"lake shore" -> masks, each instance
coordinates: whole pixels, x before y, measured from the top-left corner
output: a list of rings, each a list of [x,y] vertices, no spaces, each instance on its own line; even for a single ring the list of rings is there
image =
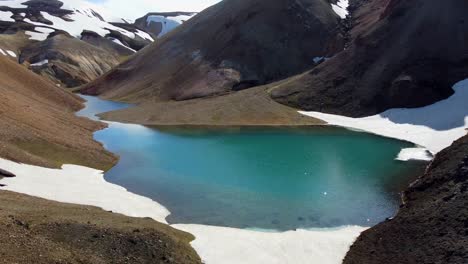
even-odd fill
[[[192,245],[207,263],[225,263],[228,258],[233,263],[243,262],[248,263],[268,262],[273,263],[300,263],[312,259],[316,259],[323,263],[340,263],[347,252],[349,247],[366,227],[346,227],[330,230],[301,230],[279,233],[264,232],[218,227],[194,225],[174,225],[174,227],[195,234],[196,238]],[[62,170],[54,170],[0,160],[0,167],[12,172],[19,176],[15,178],[2,179],[0,183],[5,184],[7,189],[13,191],[53,200],[72,203],[99,206],[111,211],[137,217],[149,217],[164,223],[168,212],[164,207],[149,199],[128,192],[120,186],[113,186],[102,179],[102,172],[83,167],[77,170],[79,166],[65,165]],[[249,258],[250,262],[245,262],[248,254],[242,253],[248,249],[254,251],[256,258]],[[94,190],[90,187],[96,184],[96,180],[100,181],[99,190]],[[115,203],[117,197],[121,202]],[[229,241],[226,241],[225,237],[229,237]],[[108,193],[102,191],[104,190],[111,191]],[[86,175],[90,177],[82,177]]]

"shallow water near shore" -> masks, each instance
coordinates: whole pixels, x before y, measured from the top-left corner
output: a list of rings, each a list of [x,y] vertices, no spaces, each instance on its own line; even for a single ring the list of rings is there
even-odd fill
[[[417,162],[403,162],[394,160],[402,148],[412,148],[413,144],[339,128],[325,127],[290,128],[198,128],[160,129],[110,122],[109,128],[95,133],[95,138],[104,144],[106,148],[120,156],[120,162],[104,176],[107,181],[123,186],[132,192],[152,198],[168,208],[171,214],[166,220],[171,223],[203,224],[253,229],[290,230],[301,228],[319,228],[349,225],[372,226],[395,214],[399,204],[399,190],[412,180],[411,176],[422,170],[424,164]],[[87,107],[79,115],[91,117],[98,113],[127,107],[127,105],[84,96],[88,100]]]

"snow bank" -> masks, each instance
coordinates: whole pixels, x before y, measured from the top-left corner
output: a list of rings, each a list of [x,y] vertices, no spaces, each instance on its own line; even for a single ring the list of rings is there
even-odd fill
[[[453,89],[456,92],[449,98],[425,107],[409,109],[391,109],[377,115],[361,118],[353,118],[316,112],[306,112],[300,111],[299,113],[326,121],[331,125],[333,125],[362,130],[368,132],[387,137],[399,139],[411,142],[428,149],[434,155],[449,146],[456,140],[466,135],[468,126],[468,78],[454,85]],[[405,151],[406,159],[409,152]]]
[[[127,49],[133,51],[131,52],[135,52],[137,51],[123,44],[119,39],[113,38],[109,38],[111,41]]]
[[[41,41],[46,40],[50,33],[54,32],[55,30],[49,28],[39,27],[35,27],[35,29],[34,30],[38,32],[27,31],[24,33],[30,36],[29,39]]]
[[[169,211],[164,207],[148,198],[130,193],[123,187],[106,182],[101,171],[81,166],[71,165],[65,165],[60,169],[51,169],[35,166],[17,163],[2,159],[0,159],[0,167],[15,174],[16,178],[3,178],[0,182],[7,185],[3,189],[61,202],[97,206],[109,211],[135,217],[150,217],[162,223],[166,223],[165,218],[169,215]]]
[[[350,246],[365,228],[356,226],[331,229],[303,230],[291,231],[282,233],[276,232],[262,232],[247,230],[219,227],[199,225],[173,225],[173,227],[193,234],[197,237],[191,244],[205,263],[224,264],[236,264],[240,263],[247,264],[257,264],[262,263],[277,264],[285,264],[289,263],[294,264],[306,263],[337,264],[341,263]]]
[[[14,14],[10,11],[0,11],[0,21],[15,22],[15,20],[10,17]],[[0,7],[2,3],[0,1]]]
[[[332,4],[332,8],[335,13],[343,19],[347,17],[349,14],[348,10],[347,10],[349,6],[349,0],[338,0],[337,4]]]
[[[46,59],[44,60],[43,60],[39,62],[31,64],[30,66],[34,67],[38,67],[43,65],[48,64],[49,61]]]
[[[13,8],[26,8],[27,6],[22,3],[27,2],[27,0],[1,0],[0,2],[0,6],[7,6]]]
[[[158,15],[151,15],[149,16],[148,16],[146,21],[148,25],[152,22],[159,23],[163,24],[162,25],[162,29],[158,37],[162,37],[163,36],[174,29],[180,25],[184,22],[188,20],[194,16],[183,15],[170,17],[166,17]]]
[[[418,160],[429,161],[433,159],[433,156],[427,149],[423,148],[406,148],[401,150],[396,159],[401,161]]]
[[[17,57],[16,53],[10,50],[6,50],[7,54],[11,56],[12,57],[16,58]]]

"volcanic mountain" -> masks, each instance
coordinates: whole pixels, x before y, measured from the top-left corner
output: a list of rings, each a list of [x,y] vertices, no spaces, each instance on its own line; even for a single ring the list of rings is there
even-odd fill
[[[390,108],[424,106],[448,97],[453,93],[452,85],[467,77],[468,69],[468,1],[415,0],[411,1],[395,0],[379,0],[367,1],[355,0],[351,2],[352,20],[352,29],[349,34],[353,40],[347,49],[313,69],[278,84],[271,92],[272,97],[277,101],[287,105],[303,109],[358,117],[379,113]]]
[[[81,91],[90,94],[98,94],[108,98],[137,102],[152,98],[156,100],[183,100],[223,94],[275,81],[301,72],[314,65],[317,58],[329,56],[342,49],[344,43],[339,22],[340,18],[334,13],[330,4],[324,0],[302,0],[298,1],[284,0],[273,1],[259,0],[226,0],[203,11],[149,47]]]
[[[106,21],[104,17],[97,12],[94,6],[80,0],[66,0],[62,1],[52,0],[47,1],[39,0],[6,0],[0,2],[0,52],[14,60],[26,65],[31,65],[31,69],[40,74],[63,86],[72,87],[89,82],[123,61],[138,50],[151,43],[153,39],[149,34],[128,23],[115,23]]]

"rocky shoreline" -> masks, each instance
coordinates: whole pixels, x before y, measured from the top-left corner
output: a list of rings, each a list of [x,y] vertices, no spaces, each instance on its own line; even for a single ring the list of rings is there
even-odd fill
[[[403,194],[401,208],[396,216],[362,233],[358,239],[351,248],[344,261],[345,264],[357,264],[364,263],[368,264],[405,263],[468,263],[468,209],[467,205],[468,197],[468,135],[456,141],[453,145],[439,153],[431,163],[424,174],[409,187]]]

